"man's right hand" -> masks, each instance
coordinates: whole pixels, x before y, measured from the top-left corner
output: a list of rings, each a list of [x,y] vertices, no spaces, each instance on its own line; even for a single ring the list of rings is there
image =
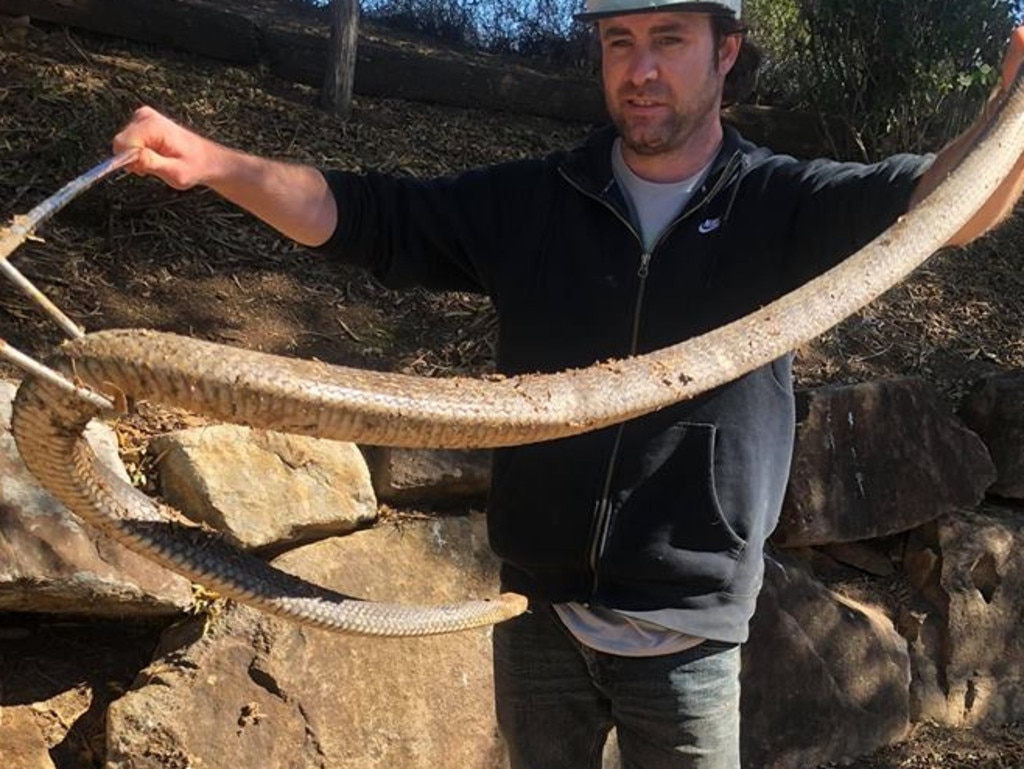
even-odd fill
[[[127,168],[132,172],[141,175],[153,175],[175,189],[184,190],[199,185],[209,185],[216,174],[217,158],[224,152],[224,148],[183,127],[150,107],[144,106],[135,111],[130,121],[113,140],[113,153],[118,154],[133,148],[140,148],[139,158]]]
[[[173,188],[183,190],[199,185],[207,186],[223,197],[253,214],[283,234],[302,244],[316,246],[325,243],[334,231],[338,216],[335,200],[323,176],[316,168],[267,159],[228,148],[183,127],[150,107],[142,107],[135,112],[130,121],[112,141],[115,155],[138,147],[140,155],[127,169],[137,174],[155,176]]]

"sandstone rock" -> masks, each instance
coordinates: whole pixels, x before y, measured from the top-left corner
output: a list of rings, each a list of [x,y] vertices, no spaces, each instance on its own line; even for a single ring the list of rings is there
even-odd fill
[[[55,769],[47,745],[29,707],[21,707],[0,707],[0,758],[4,769]]]
[[[896,566],[893,558],[884,546],[877,540],[862,542],[839,543],[821,546],[821,551],[827,556],[838,562],[875,576],[891,576],[896,573]]]
[[[798,399],[799,421],[793,467],[780,523],[772,541],[783,547],[829,544],[869,539],[906,531],[948,512],[977,504],[996,476],[993,464],[979,438],[947,413],[930,386],[918,380],[905,379],[839,387],[827,387],[801,393]]]
[[[944,644],[945,640],[945,621],[938,612],[922,607],[902,608],[898,623],[898,630],[907,641],[911,663],[912,677],[910,688],[910,715],[913,722],[927,721],[949,725],[959,725],[963,720],[951,711],[947,697],[945,678]]]
[[[1021,618],[1024,614],[1024,563],[1019,554],[1024,551],[1024,516],[1017,514],[1000,516],[965,514],[950,515],[916,532],[907,550],[908,572],[931,606],[902,621],[915,658],[915,710],[921,717],[954,726],[1000,725],[1024,719],[1024,638],[1021,633]]]
[[[393,504],[447,507],[485,500],[489,489],[491,452],[486,450],[470,451],[407,449],[374,447],[366,451],[375,490],[379,499]]]
[[[166,638],[166,654],[154,663],[151,677],[111,707],[108,724],[109,769],[156,769],[187,760],[198,766],[249,766],[330,767],[334,769],[423,769],[447,766],[463,769],[498,769],[506,764],[493,717],[489,628],[419,639],[389,639],[334,635],[232,607],[215,619],[204,636],[198,623]],[[407,602],[443,602],[497,593],[496,565],[488,550],[481,516],[384,526],[297,549],[274,561],[284,568],[353,595]]]
[[[10,414],[15,385],[0,381],[0,609],[24,611],[66,612],[113,616],[133,614],[173,614],[191,605],[191,590],[189,582],[129,550],[82,523],[40,487],[26,470],[10,433]],[[117,455],[116,439],[109,428],[96,422],[87,431],[88,440],[102,460],[127,482],[127,474]]]
[[[977,384],[965,398],[959,414],[969,428],[976,432],[987,446],[999,475],[989,491],[995,494],[1014,499],[1024,499],[1024,372],[1017,371],[986,378]]]
[[[752,624],[750,641],[744,647],[742,686],[743,758],[744,769],[800,769],[867,754],[903,737],[909,728],[909,699],[910,665],[905,642],[882,612],[832,593],[794,564],[766,558],[766,580]]]
[[[265,616],[245,607],[230,607],[205,626],[203,619],[193,619],[170,630],[164,640],[166,644],[193,642],[183,649],[165,649],[168,653],[139,674],[135,689],[108,708],[107,769],[157,769],[193,766],[240,767],[320,767],[316,733],[306,728],[302,698],[280,690],[256,671],[260,650],[274,634]]]
[[[269,547],[275,549],[346,533],[376,518],[377,508],[368,470],[360,452],[353,444],[271,432],[230,425],[217,425],[186,430],[158,437],[151,445],[151,452],[157,456],[161,490],[168,502],[193,519],[209,524],[222,531],[235,544],[249,549]]]

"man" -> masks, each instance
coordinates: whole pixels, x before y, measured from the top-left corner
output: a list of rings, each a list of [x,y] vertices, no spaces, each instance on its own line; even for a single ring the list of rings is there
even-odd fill
[[[598,131],[573,152],[475,170],[453,179],[418,180],[329,172],[256,158],[213,144],[144,107],[115,139],[115,150],[144,147],[134,169],[182,189],[203,183],[301,243],[371,270],[390,286],[417,285],[487,292],[499,312],[498,368],[505,373],[555,371],[658,349],[743,316],[827,269],[876,235],[937,184],[957,161],[984,120],[933,159],[900,155],[875,165],[801,163],[749,144],[720,121],[723,94],[745,50],[740,1],[589,0],[583,18],[596,21],[605,96],[614,126]],[[491,545],[502,560],[504,587],[530,596],[532,611],[494,629],[496,709],[515,769],[595,769],[609,728],[616,726],[624,769],[739,768],[739,652],[762,580],[764,543],[777,521],[787,477],[795,425],[789,356],[702,396],[629,423],[578,437],[501,451],[496,454],[488,514]],[[1022,184],[1020,169],[954,240],[963,243],[989,228],[1009,210]],[[1022,58],[1024,35],[1017,33],[1004,66],[1004,88]]]

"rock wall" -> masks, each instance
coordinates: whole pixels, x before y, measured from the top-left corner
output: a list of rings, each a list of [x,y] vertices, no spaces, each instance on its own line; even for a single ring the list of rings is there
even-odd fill
[[[765,584],[743,656],[744,769],[803,769],[862,755],[903,737],[914,722],[926,720],[958,726],[1009,723],[1024,718],[1024,646],[1018,636],[1024,610],[1024,516],[1005,498],[988,497],[990,490],[1017,488],[1015,461],[991,462],[986,444],[1022,427],[1005,401],[1024,388],[981,388],[986,409],[1001,416],[987,422],[985,442],[947,409],[920,380],[898,380],[801,392],[797,446],[786,509],[767,556]],[[117,614],[126,627],[155,610],[170,614],[154,651],[124,692],[93,693],[106,726],[90,738],[112,767],[269,765],[415,769],[443,765],[488,769],[507,766],[491,709],[490,630],[423,639],[391,640],[340,636],[291,624],[195,591],[137,557],[88,557],[119,549],[83,527],[38,489],[30,495],[5,423],[0,420],[0,554],[0,607],[83,621]],[[497,593],[497,565],[488,550],[482,514],[429,515],[430,506],[465,510],[479,500],[487,483],[485,453],[374,451],[369,467],[356,447],[291,446],[285,438],[246,430],[206,427],[160,437],[154,447],[157,469],[188,515],[222,526],[230,540],[275,558],[275,565],[343,592],[377,600],[443,602]],[[63,732],[41,716],[69,693],[56,687],[33,694],[3,663],[3,638],[27,615],[0,612],[0,736],[16,726],[19,737],[5,749],[26,767],[44,766],[77,723],[94,723],[96,706],[80,707]],[[328,503],[335,520],[319,505],[311,528],[301,523],[310,516],[311,477],[358,479],[326,484],[359,499],[358,511],[340,498]],[[97,441],[111,443],[108,427],[96,425]],[[264,478],[276,491],[252,493]],[[8,402],[14,385],[5,385],[0,404]],[[197,453],[213,436],[216,451]],[[612,749],[605,766],[618,766]]]

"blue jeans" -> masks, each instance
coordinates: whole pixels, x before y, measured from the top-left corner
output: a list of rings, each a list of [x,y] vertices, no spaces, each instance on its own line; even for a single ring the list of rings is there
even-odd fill
[[[600,769],[605,739],[613,725],[617,731],[622,769],[739,769],[739,646],[707,642],[678,654],[654,657],[623,657],[595,651],[579,643],[564,627],[549,605],[534,605],[529,612],[494,628],[494,661],[496,708],[499,725],[508,747],[512,769]]]

